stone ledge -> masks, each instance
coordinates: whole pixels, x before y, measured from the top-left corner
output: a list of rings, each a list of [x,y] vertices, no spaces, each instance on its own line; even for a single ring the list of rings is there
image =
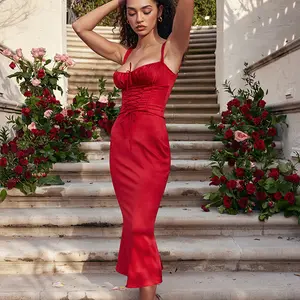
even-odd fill
[[[277,60],[291,53],[300,49],[300,38],[299,38],[276,51],[269,55],[261,59],[255,63],[249,66],[246,70],[251,73],[252,73],[261,68],[276,61]]]
[[[0,111],[10,113],[19,113],[21,112],[22,104],[18,102],[11,100],[7,100],[3,98],[0,98]]]
[[[300,100],[295,100],[297,101],[292,101],[288,102],[273,104],[266,106],[271,109],[273,113],[278,114],[284,114],[299,113],[300,111]]]

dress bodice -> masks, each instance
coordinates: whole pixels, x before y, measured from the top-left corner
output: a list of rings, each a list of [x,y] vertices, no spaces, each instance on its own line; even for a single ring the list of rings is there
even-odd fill
[[[114,71],[113,78],[116,87],[122,90],[122,105],[120,114],[127,112],[140,110],[154,113],[163,116],[165,108],[173,86],[177,77],[177,74],[170,70],[164,62],[164,53],[165,43],[163,43],[161,51],[161,57],[160,61],[141,66],[131,72],[131,63],[129,71],[125,72]],[[124,59],[123,64],[125,63],[133,48],[129,48],[126,53]]]

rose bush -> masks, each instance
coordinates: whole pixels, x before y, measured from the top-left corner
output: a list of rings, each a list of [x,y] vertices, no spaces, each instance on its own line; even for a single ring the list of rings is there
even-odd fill
[[[243,79],[246,84],[245,90],[239,89],[236,95],[229,82],[225,81],[225,89],[234,98],[228,102],[226,111],[222,113],[221,123],[217,124],[212,121],[209,128],[215,131],[215,139],[223,143],[224,148],[214,151],[211,156],[212,164],[211,184],[218,187],[217,192],[207,193],[204,198],[212,202],[201,207],[207,212],[212,204],[218,206],[221,213],[235,214],[241,211],[248,213],[256,209],[260,211],[259,219],[264,220],[276,213],[284,211],[286,216],[293,215],[300,216],[300,197],[297,192],[300,182],[300,178],[296,171],[296,166],[289,161],[276,161],[277,154],[275,140],[278,126],[286,124],[286,115],[273,115],[266,106],[265,94],[258,81],[255,81],[255,75],[250,75],[245,72]]]
[[[23,57],[21,48],[17,50],[15,55],[8,50],[4,50],[2,54],[13,60],[10,64],[11,68],[19,67],[21,71],[8,76],[11,78],[15,77],[20,85],[20,89],[26,98],[21,111],[21,116],[9,116],[7,123],[12,125],[14,135],[10,137],[8,127],[2,127],[0,134],[0,143],[1,147],[0,160],[0,185],[7,189],[18,188],[25,194],[33,193],[38,185],[64,184],[58,176],[49,176],[48,174],[55,162],[71,162],[86,161],[86,156],[80,149],[80,142],[88,141],[99,136],[95,129],[100,127],[105,129],[108,134],[118,113],[114,100],[118,95],[117,88],[105,96],[105,81],[100,78],[100,99],[89,94],[87,89],[80,88],[72,104],[65,108],[54,96],[54,89],[63,90],[57,83],[60,76],[67,76],[65,69],[69,66],[73,66],[74,62],[69,56],[56,54],[53,70],[49,70],[44,67],[52,61],[44,58],[45,48],[34,48],[31,52],[34,59],[33,64]],[[4,188],[0,195],[3,201],[7,194]]]

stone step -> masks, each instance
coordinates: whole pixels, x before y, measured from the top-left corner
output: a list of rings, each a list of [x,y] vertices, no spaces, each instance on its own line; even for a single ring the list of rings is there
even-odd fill
[[[165,113],[165,118],[167,123],[178,123],[183,124],[181,123],[190,124],[209,124],[209,123],[212,117],[216,122],[220,122],[221,118],[220,114],[208,114],[196,113],[192,114],[188,113]]]
[[[213,103],[214,105],[217,101],[217,94],[193,94],[187,95],[173,94],[171,92],[170,98],[169,96],[168,104],[209,104]],[[75,93],[73,94],[69,92],[68,93],[68,99],[69,103],[76,95]]]
[[[79,52],[78,49],[73,47],[68,47],[68,53],[77,63],[77,58],[96,59],[97,59],[102,62],[109,62],[107,59],[101,56],[90,49],[87,47],[82,49],[81,48]],[[187,61],[192,61],[199,60],[197,61],[207,60],[211,60],[215,59],[215,54],[186,54],[185,57],[184,63]]]
[[[81,56],[74,59],[76,64],[89,64],[95,66],[93,65],[99,64],[107,66],[113,66],[114,69],[118,69],[119,66],[120,65],[115,62],[109,60],[99,59],[94,57],[90,58],[91,57],[86,57],[81,54]],[[182,66],[195,65],[199,65],[203,66],[208,65],[215,65],[215,59],[213,58],[214,59],[209,59],[191,60],[185,59],[182,64]]]
[[[31,237],[82,238],[120,238],[122,231],[122,215],[119,207],[101,208],[63,208],[45,208],[1,209],[0,214],[0,229],[1,237],[12,237],[17,238]],[[248,215],[241,214],[234,216],[226,214],[221,214],[214,208],[208,213],[203,212],[201,208],[197,207],[188,207],[184,208],[180,207],[164,207],[159,209],[156,221],[155,230],[155,235],[161,237],[191,237],[218,236],[270,236],[287,235],[291,237],[299,237],[300,231],[300,227],[296,217],[290,218],[285,218],[282,214],[274,216],[266,222],[259,222],[257,213],[253,213]]]
[[[209,159],[213,150],[217,149],[221,149],[224,147],[222,142],[214,141],[170,141],[171,157],[174,160],[178,159],[189,160],[202,160]],[[86,154],[89,160],[104,160],[109,158],[110,141],[105,141],[103,142],[86,142],[81,144],[81,148]],[[277,151],[280,152],[282,148],[282,142],[275,142]]]
[[[173,272],[175,268],[179,271],[253,271],[276,272],[298,272],[300,265],[300,239],[296,237],[282,236],[251,236],[246,237],[205,236],[201,237],[158,237],[157,242],[165,271]],[[75,238],[13,238],[1,237],[0,242],[0,274],[40,274],[83,273],[109,273],[114,271],[120,243],[120,238],[83,238],[79,240]]]
[[[175,269],[170,272],[163,272],[163,283],[157,286],[157,293],[165,300],[263,300],[300,300],[300,295],[299,276],[294,272],[200,272],[195,272],[175,271]],[[81,274],[66,274],[44,275],[35,276],[33,275],[0,275],[1,286],[0,300],[58,300],[67,299],[78,300],[82,299],[105,300],[137,300],[139,291],[136,289],[130,289],[124,288],[126,281],[126,277],[116,273],[104,274],[96,274],[85,273]],[[62,282],[63,287],[54,287],[53,284]]]
[[[190,159],[194,160],[201,159],[209,159],[211,154],[212,150],[217,149],[222,149],[224,145],[220,142],[214,141],[170,141],[171,157],[173,159]],[[110,142],[103,142],[81,143],[81,149],[86,153],[89,160],[99,160],[108,159],[109,156]]]
[[[193,78],[189,79],[183,78],[178,78],[175,83],[174,87],[180,87],[201,86],[214,86],[215,88],[215,78]],[[87,78],[83,76],[78,76],[77,74],[76,78],[74,75],[69,81],[69,85],[75,86],[77,87],[81,87],[98,86],[99,81],[98,78],[94,78],[94,77]],[[110,90],[115,86],[114,82],[112,78],[107,78],[106,81],[106,88],[110,89]]]
[[[67,182],[63,185],[55,186],[57,185],[38,187],[34,195],[26,196],[17,189],[8,190],[8,196],[5,201],[1,203],[1,208],[22,208],[67,207],[116,207],[118,205],[112,183],[103,181],[103,182],[90,181],[88,182]],[[175,206],[176,207],[190,207],[195,206],[200,207],[201,203],[206,205],[207,201],[203,199],[203,195],[208,192],[217,190],[215,186],[209,186],[209,182],[193,181],[174,181],[172,182],[168,182],[164,193],[161,205],[163,207]]]
[[[108,160],[103,160],[101,161],[96,161],[73,163],[56,163],[53,168],[50,174],[59,175],[64,181],[79,182],[89,182],[91,181],[96,182],[111,181],[109,162]],[[211,173],[211,167],[210,165],[211,161],[207,160],[171,160],[171,172],[169,176],[169,182],[174,181],[198,181],[196,180],[202,181],[209,180]]]
[[[174,86],[172,90],[172,94],[180,93],[185,95],[188,94],[205,93],[207,94],[212,93],[216,93],[216,87],[213,85],[201,86],[195,85],[191,85],[193,86]],[[97,85],[92,83],[86,82],[84,85],[84,87],[88,88],[90,93],[91,92],[97,95],[97,93],[99,89]],[[69,81],[68,87],[68,91],[72,94],[76,94],[78,89],[77,88],[81,86],[77,84],[73,84],[73,83]]]
[[[83,72],[85,73],[80,75],[89,74],[91,73],[89,72],[86,73],[86,71],[91,71],[95,76],[100,72],[106,72],[112,71],[110,72],[115,72],[117,68],[113,65],[101,64],[95,65],[91,65],[87,63],[83,64],[77,64],[68,71],[68,72],[71,76],[76,70],[85,71]],[[202,71],[209,72],[215,71],[215,66],[213,65],[203,65],[205,66],[199,65],[193,65],[191,66],[183,66],[181,67],[179,72],[198,72]],[[108,76],[107,72],[106,76]]]

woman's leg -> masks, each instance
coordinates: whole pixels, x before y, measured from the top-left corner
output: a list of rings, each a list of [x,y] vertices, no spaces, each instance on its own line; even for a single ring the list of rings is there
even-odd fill
[[[139,300],[156,300],[156,291],[157,285],[151,285],[153,286],[148,286],[140,288],[140,296]]]

